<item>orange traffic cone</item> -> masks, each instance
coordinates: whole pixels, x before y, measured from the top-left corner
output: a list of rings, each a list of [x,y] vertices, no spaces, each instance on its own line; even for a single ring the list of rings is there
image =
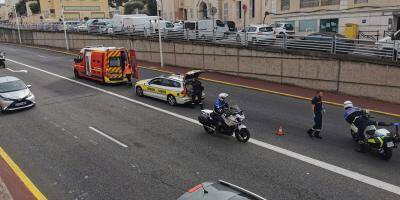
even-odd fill
[[[280,136],[284,135],[282,126],[281,124],[278,130],[277,135]]]

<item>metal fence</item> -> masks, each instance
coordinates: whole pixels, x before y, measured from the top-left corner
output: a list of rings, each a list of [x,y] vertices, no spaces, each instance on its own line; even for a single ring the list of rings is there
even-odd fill
[[[144,28],[140,30],[129,28],[125,28],[118,32],[104,31],[94,31],[89,34],[96,35],[122,35],[134,38],[154,39],[158,39],[160,30],[162,40],[167,41],[188,41],[206,43],[213,43],[223,45],[232,45],[248,47],[263,47],[281,49],[286,49],[317,52],[323,52],[333,54],[340,54],[355,55],[385,60],[399,61],[399,54],[398,49],[400,41],[386,42],[357,39],[348,39],[340,38],[335,36],[331,37],[317,37],[290,35],[285,35],[278,37],[273,34],[267,35],[263,35],[239,32],[223,32],[204,30],[182,30],[164,29],[158,30],[153,28],[149,29]],[[63,31],[63,26],[59,24],[40,24],[34,25],[21,25],[20,30],[34,30],[57,31]],[[16,28],[16,24],[0,24],[0,27],[14,29]],[[77,32],[77,30],[72,28],[68,28],[67,32]]]

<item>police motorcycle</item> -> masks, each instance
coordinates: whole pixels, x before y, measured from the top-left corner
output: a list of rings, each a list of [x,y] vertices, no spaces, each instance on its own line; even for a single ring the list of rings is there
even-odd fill
[[[0,52],[0,68],[5,68],[6,67],[6,63],[5,54],[4,52]]]
[[[399,129],[400,123],[391,123],[391,125],[395,127],[395,133],[392,133],[388,130],[384,128],[380,128],[378,129],[375,125],[371,125],[367,126],[364,132],[365,138],[364,142],[366,146],[376,152],[379,157],[384,160],[389,160],[392,156],[392,152],[394,148],[397,148],[400,142]],[[351,124],[351,135],[354,141],[358,142],[358,134],[357,136],[358,128],[353,124]],[[372,119],[374,117],[370,116],[368,109],[364,114],[368,119]]]
[[[228,108],[224,108],[224,111],[221,117],[222,117],[223,121],[222,125],[219,125],[213,116],[217,114],[213,110],[205,109],[201,110],[201,114],[198,118],[198,121],[202,124],[205,131],[209,134],[213,134],[218,133],[230,136],[235,136],[238,141],[245,143],[250,139],[250,133],[246,126],[242,123],[245,118],[244,113],[237,105]]]

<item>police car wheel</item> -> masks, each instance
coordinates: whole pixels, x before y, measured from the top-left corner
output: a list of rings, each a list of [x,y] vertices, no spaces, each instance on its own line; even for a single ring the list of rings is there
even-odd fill
[[[175,106],[177,103],[175,97],[171,95],[168,95],[167,98],[168,104],[172,106]]]
[[[143,96],[143,89],[141,87],[138,87],[137,86],[136,91],[137,96],[141,96],[139,97]]]

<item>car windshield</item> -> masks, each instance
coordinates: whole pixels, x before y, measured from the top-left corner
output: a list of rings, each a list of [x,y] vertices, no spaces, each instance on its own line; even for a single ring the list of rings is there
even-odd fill
[[[0,93],[4,93],[9,92],[22,90],[27,88],[27,87],[24,82],[20,80],[15,80],[17,81],[12,81],[8,82],[0,83]]]
[[[175,26],[170,22],[166,22],[166,28],[173,28]]]
[[[285,26],[284,26],[286,30],[294,30],[294,28],[292,24],[285,24]]]

